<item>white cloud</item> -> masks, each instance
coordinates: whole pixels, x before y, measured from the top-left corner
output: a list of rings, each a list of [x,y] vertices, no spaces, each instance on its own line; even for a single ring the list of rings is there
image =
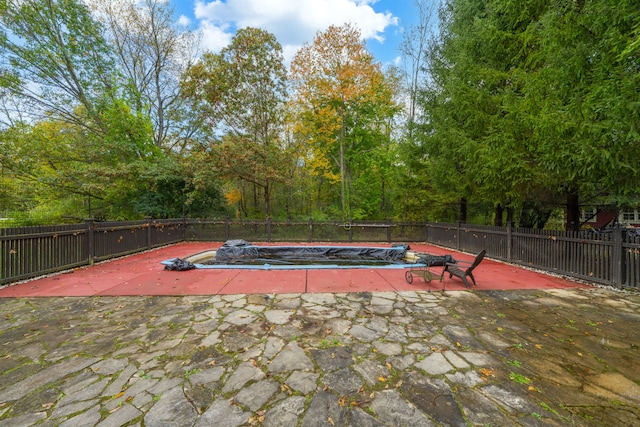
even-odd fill
[[[180,16],[178,19],[178,24],[179,26],[187,28],[188,27],[191,25],[191,20],[187,17],[184,15],[180,15]]]
[[[202,44],[204,49],[213,52],[219,52],[221,49],[230,44],[233,34],[227,31],[225,26],[217,26],[208,21],[202,21],[200,25],[200,30],[202,34]]]
[[[311,43],[317,31],[323,31],[331,25],[341,25],[347,22],[351,23],[359,28],[364,39],[372,39],[383,43],[385,30],[390,26],[396,26],[399,20],[388,12],[376,12],[371,6],[377,0],[213,0],[208,2],[197,0],[195,6],[195,17],[200,23],[204,38],[203,42],[206,48],[217,52],[229,42],[236,29],[250,26],[264,29],[274,34],[282,45],[286,61],[290,61],[297,50],[306,42]]]

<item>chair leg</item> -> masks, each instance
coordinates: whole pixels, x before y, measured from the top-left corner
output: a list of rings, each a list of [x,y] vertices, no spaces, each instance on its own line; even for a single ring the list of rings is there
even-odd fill
[[[477,285],[474,277],[472,273],[469,273],[469,277],[471,277],[474,287],[477,287]]]
[[[470,287],[470,286],[467,280],[465,275],[461,276],[461,278],[464,283],[466,288],[469,289]]]
[[[440,281],[442,284],[442,294],[444,294],[446,290],[446,282],[444,276],[445,270],[443,270],[440,280]]]

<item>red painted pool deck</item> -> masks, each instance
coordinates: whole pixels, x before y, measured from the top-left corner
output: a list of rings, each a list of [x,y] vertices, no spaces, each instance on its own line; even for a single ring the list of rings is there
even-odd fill
[[[444,284],[447,291],[466,290],[461,280],[446,276],[441,284],[436,278],[429,284],[416,275],[411,285],[405,281],[405,269],[360,268],[356,269],[245,270],[235,269],[196,269],[185,271],[169,271],[159,262],[176,257],[182,258],[205,251],[217,249],[222,243],[198,242],[177,244],[84,267],[4,287],[0,291],[0,297],[109,296],[137,296],[141,295],[170,296],[230,294],[318,293],[407,291],[424,290],[441,290]],[[578,283],[484,258],[486,259],[473,271],[477,284],[476,290],[554,289],[584,287]],[[457,260],[471,261],[475,255],[456,252],[449,249],[421,244],[410,244],[412,251],[436,255],[451,254]],[[432,272],[439,276],[442,267],[433,267]],[[371,244],[375,246],[389,247],[384,245]]]

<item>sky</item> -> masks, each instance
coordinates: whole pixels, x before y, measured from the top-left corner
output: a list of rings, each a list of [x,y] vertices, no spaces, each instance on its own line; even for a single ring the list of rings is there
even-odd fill
[[[178,23],[187,28],[201,30],[203,35],[203,48],[217,53],[229,43],[236,30],[248,26],[264,29],[275,35],[282,46],[286,64],[289,64],[295,54],[304,43],[312,43],[316,32],[325,30],[331,25],[341,25],[348,21],[359,28],[369,51],[382,65],[399,64],[400,60],[399,46],[403,38],[403,31],[410,26],[417,24],[417,10],[413,0],[168,0],[174,9]]]

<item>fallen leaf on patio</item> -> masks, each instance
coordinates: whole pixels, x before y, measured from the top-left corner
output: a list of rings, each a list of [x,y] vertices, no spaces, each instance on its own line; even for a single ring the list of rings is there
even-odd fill
[[[378,381],[382,382],[386,382],[387,381],[386,378],[385,378],[381,376],[379,376],[378,379]]]
[[[539,349],[543,348],[544,347],[540,344],[535,344],[535,347]]]
[[[331,417],[330,418],[329,416],[327,421],[333,426],[335,425],[335,423]]]
[[[486,368],[482,368],[481,370],[480,368],[480,373],[485,376],[495,376],[493,370],[493,369]]]
[[[339,406],[343,407],[346,406],[346,402],[347,402],[346,396],[342,396],[338,401]]]

